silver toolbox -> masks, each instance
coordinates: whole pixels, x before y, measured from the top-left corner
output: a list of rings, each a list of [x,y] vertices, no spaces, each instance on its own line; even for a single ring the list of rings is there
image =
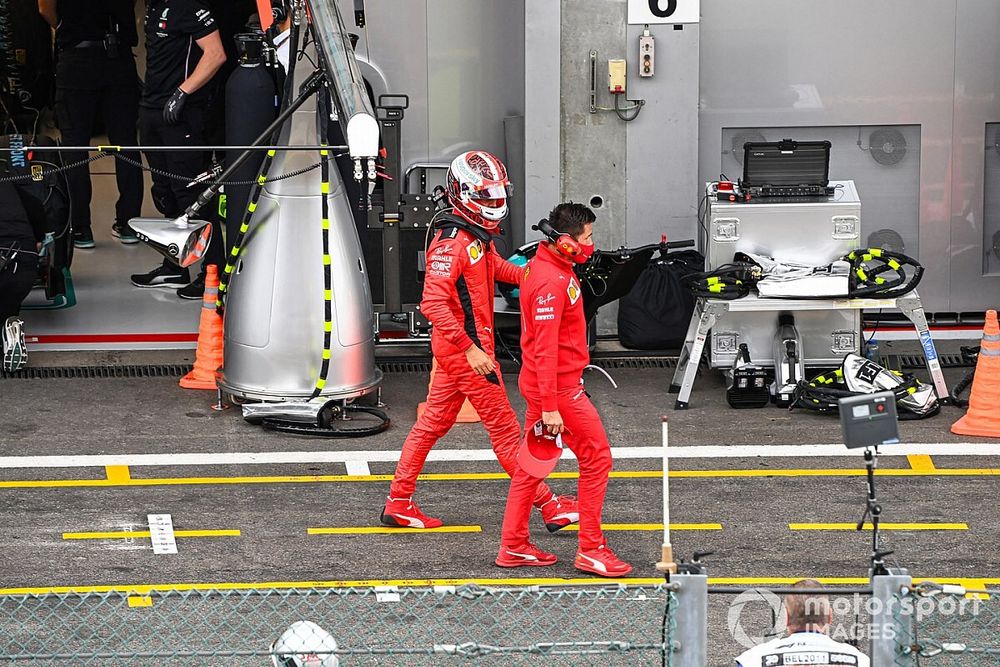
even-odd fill
[[[712,269],[733,261],[734,253],[740,251],[771,256],[778,260],[817,265],[826,264],[861,246],[861,204],[853,181],[837,181],[829,183],[836,188],[834,195],[825,200],[797,201],[753,201],[745,203],[720,202],[709,199],[706,217],[708,233],[707,266]],[[848,352],[860,352],[861,334],[861,312],[857,310],[796,311],[781,307],[780,300],[775,301],[773,310],[758,312],[730,312],[717,323],[708,342],[710,363],[713,368],[731,366],[740,343],[747,343],[753,362],[763,365],[773,365],[772,343],[780,311],[794,314],[796,327],[803,341],[804,359],[807,366],[837,366]]]
[[[846,354],[860,351],[860,310],[822,310],[798,311],[787,309],[776,309],[763,312],[729,312],[716,323],[708,343],[712,368],[731,367],[740,343],[747,343],[753,363],[763,366],[774,366],[772,346],[780,312],[792,313],[802,342],[804,359],[806,366],[839,366]]]

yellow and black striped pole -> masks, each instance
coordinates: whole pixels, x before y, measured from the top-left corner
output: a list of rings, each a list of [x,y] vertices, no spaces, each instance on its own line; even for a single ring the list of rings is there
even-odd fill
[[[315,398],[320,395],[325,386],[330,364],[333,326],[332,309],[332,273],[330,249],[330,208],[329,204],[330,186],[330,168],[329,151],[325,148],[320,151],[321,161],[321,196],[322,254],[324,278],[324,323],[322,361],[314,389],[310,398]],[[318,107],[320,146],[328,146],[327,125],[329,118],[325,101],[327,97],[325,91],[320,91]]]
[[[226,260],[226,264],[220,279],[218,294],[215,304],[217,311],[220,315],[224,315],[224,303],[230,278],[235,268],[242,245],[249,227],[252,216],[255,211],[266,180],[266,176],[277,152],[273,150],[268,150],[259,170],[258,175],[249,195],[247,208],[243,216],[239,230],[233,242],[231,251]]]

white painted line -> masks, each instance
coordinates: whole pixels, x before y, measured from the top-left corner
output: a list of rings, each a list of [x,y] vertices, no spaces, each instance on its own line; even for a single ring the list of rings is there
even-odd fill
[[[175,467],[184,466],[337,463],[358,462],[396,462],[401,454],[398,450],[380,451],[311,451],[244,453],[132,454],[47,456],[0,456],[0,469],[101,467],[118,465]],[[840,444],[800,445],[718,445],[670,447],[670,459],[787,458],[818,457],[839,457],[862,458],[862,450],[850,450]],[[908,443],[883,447],[880,453],[884,456],[928,455],[937,456],[1000,456],[1000,442],[955,442],[951,443]],[[460,462],[495,461],[493,449],[441,449],[431,451],[427,460],[437,462]],[[658,459],[662,457],[662,448],[658,446],[611,447],[615,459]],[[564,458],[573,458],[572,452],[565,451]]]
[[[345,461],[347,474],[351,476],[367,476],[371,474],[371,472],[367,461],[355,460]]]
[[[177,554],[177,549],[171,516],[167,514],[151,514],[147,515],[154,554]]]
[[[982,328],[973,329],[931,330],[931,334],[934,341],[953,340],[968,341],[977,341],[981,339],[982,333]],[[876,336],[879,340],[916,340],[918,339],[915,329],[913,327],[903,330],[892,330],[880,329],[874,332]],[[866,329],[865,334],[867,338],[872,335],[872,329]]]

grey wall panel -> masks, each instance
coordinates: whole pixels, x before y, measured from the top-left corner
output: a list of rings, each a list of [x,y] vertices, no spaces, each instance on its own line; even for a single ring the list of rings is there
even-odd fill
[[[482,147],[507,160],[504,118],[523,117],[525,106],[524,0],[366,0],[366,27],[355,26],[353,0],[337,0],[349,32],[359,33],[357,48],[363,75],[371,82],[376,97],[379,93],[408,94],[411,103],[404,117],[401,149],[403,169],[415,163],[449,163],[459,152]],[[515,197],[524,197],[523,174],[516,170],[510,174],[515,183]],[[428,189],[443,181],[443,172],[428,172]],[[516,238],[522,238],[523,214],[518,216]],[[514,243],[510,235],[500,240],[504,251]],[[557,156],[558,146],[549,148]],[[519,150],[525,141],[519,137]],[[557,169],[556,156],[551,158]]]
[[[958,4],[955,58],[955,118],[952,151],[951,211],[952,215],[950,264],[952,281],[951,310],[962,312],[1000,306],[1000,275],[995,274],[998,262],[994,256],[991,266],[992,275],[984,276],[984,183],[989,176],[986,193],[994,192],[1000,185],[995,180],[997,172],[984,170],[986,165],[995,163],[995,155],[984,154],[984,150],[995,153],[993,133],[987,133],[987,123],[1000,122],[1000,44],[995,37],[1000,21],[1000,4],[987,0],[963,1]]]
[[[537,238],[537,233],[529,231],[531,224],[543,217],[560,198],[560,109],[560,0],[535,0],[525,4],[525,67],[524,90],[526,115],[525,120],[525,181],[523,185],[525,218],[524,238]]]
[[[590,72],[590,50],[598,51],[598,105],[608,107],[613,103],[607,88],[607,58],[625,58],[625,23],[626,3],[622,0],[565,0],[562,4],[560,41],[562,58],[560,75],[562,144],[561,149],[562,199],[586,203],[599,196],[604,204],[595,209],[597,220],[594,229],[595,242],[599,247],[612,248],[626,244],[626,191],[625,176],[626,154],[626,125],[613,113],[589,113]],[[616,321],[615,309],[607,308],[599,312],[598,327],[600,334],[614,330]]]
[[[657,241],[663,233],[676,240],[696,237],[696,210],[700,190],[697,170],[698,158],[699,26],[690,24],[677,31],[672,25],[651,25],[651,33],[655,39],[655,68],[653,78],[638,77],[638,41],[643,26],[631,25],[627,29],[626,56],[628,63],[628,98],[644,98],[646,103],[637,119],[626,124],[627,145],[627,245],[639,245]]]
[[[984,201],[983,220],[984,234],[983,273],[987,275],[1000,275],[1000,123],[987,123],[985,132],[984,179]]]
[[[920,126],[919,260],[928,268],[921,290],[928,310],[948,310],[951,306],[951,270],[949,266],[951,211],[950,168],[955,68],[954,49],[957,3],[932,0],[846,0],[836,3],[801,2],[797,0],[764,0],[751,3],[719,2],[703,3],[700,46],[701,98],[699,169],[702,181],[717,178],[723,128],[904,124]],[[962,5],[985,6],[987,0],[963,1]],[[984,26],[995,27],[998,23],[980,18]]]
[[[366,24],[357,48],[366,52],[369,63],[384,74],[388,91],[394,94],[407,94],[411,100],[403,122],[401,150],[404,164],[427,161],[429,153],[428,136],[429,117],[427,31],[428,12],[426,0],[366,0]],[[353,0],[340,0],[339,7],[347,25],[353,25]]]
[[[831,142],[830,176],[831,180],[853,180],[863,202],[861,219],[862,245],[870,245],[867,241],[871,234],[886,229],[896,232],[901,238],[890,244],[895,251],[916,254],[919,250],[919,225],[920,127],[915,125],[903,126],[856,127],[852,126],[775,128],[723,128],[720,171],[732,180],[742,176],[743,140],[778,141],[787,138],[799,141],[827,140]],[[884,245],[885,233],[879,235]]]
[[[449,162],[457,153],[474,148],[484,148],[505,158],[503,118],[524,114],[524,0],[366,0],[367,23],[363,31],[353,27],[353,0],[339,0],[339,6],[351,32],[361,32],[357,50],[370,65],[384,76],[388,92],[409,94],[410,106],[403,121],[402,154],[404,166],[419,162]]]
[[[433,162],[449,162],[457,153],[481,147],[505,158],[503,117],[524,114],[524,0],[427,0],[427,72],[429,111],[428,138],[428,159]]]

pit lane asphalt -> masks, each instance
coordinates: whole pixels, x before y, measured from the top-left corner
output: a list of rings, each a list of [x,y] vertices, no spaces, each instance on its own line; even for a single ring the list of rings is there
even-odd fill
[[[375,527],[393,463],[372,462],[369,476],[348,477],[343,463],[131,467],[125,472],[100,468],[4,468],[0,473],[0,588],[189,583],[229,583],[367,580],[573,578],[574,533],[548,534],[535,518],[534,541],[558,554],[563,562],[542,571],[504,570],[493,565],[507,484],[495,461],[449,462],[429,462],[425,472],[453,477],[420,482],[417,498],[426,511],[473,532],[424,534],[309,534],[309,529]],[[694,551],[714,551],[706,560],[712,578],[864,577],[870,535],[847,530],[791,529],[788,524],[854,523],[861,515],[866,494],[861,455],[853,458],[741,458],[674,460],[673,472],[706,471],[704,477],[681,477],[671,480],[672,524],[720,524],[673,531],[674,554],[689,558]],[[136,379],[2,380],[0,387],[5,416],[0,427],[0,456],[222,452],[293,452],[327,450],[399,450],[427,384],[423,374],[389,374],[385,378],[383,396],[394,422],[386,433],[361,440],[319,441],[265,432],[243,422],[235,411],[212,412],[210,393],[182,391],[171,378]],[[885,523],[966,524],[968,529],[891,530],[884,534],[896,560],[918,576],[984,578],[1000,576],[994,551],[1000,537],[995,498],[1000,486],[995,457],[934,457],[930,461],[883,455],[877,485]],[[702,372],[688,411],[673,412],[668,369],[616,370],[617,391],[599,377],[588,377],[588,385],[615,446],[659,446],[661,414],[670,416],[670,446],[837,443],[840,426],[835,418],[772,408],[736,411],[725,406],[719,374]],[[634,578],[654,578],[661,537],[659,460],[652,458],[617,461],[605,508],[604,523],[635,524],[607,534],[613,549],[636,566]],[[178,537],[178,555],[153,555],[146,538],[64,539],[64,533],[142,531],[149,513],[170,513],[177,531],[239,531],[239,536]],[[900,425],[905,442],[958,442],[947,430],[960,411],[947,407],[937,418]],[[459,425],[439,445],[440,451],[488,448],[488,440],[480,425]],[[922,465],[965,470],[968,474],[906,473]],[[524,409],[511,374],[504,379],[516,411]],[[107,486],[55,485],[55,480],[105,480]],[[557,492],[574,493],[572,478],[551,481]],[[823,476],[775,472],[788,469],[821,470]],[[572,476],[576,462],[565,461],[558,470]]]

